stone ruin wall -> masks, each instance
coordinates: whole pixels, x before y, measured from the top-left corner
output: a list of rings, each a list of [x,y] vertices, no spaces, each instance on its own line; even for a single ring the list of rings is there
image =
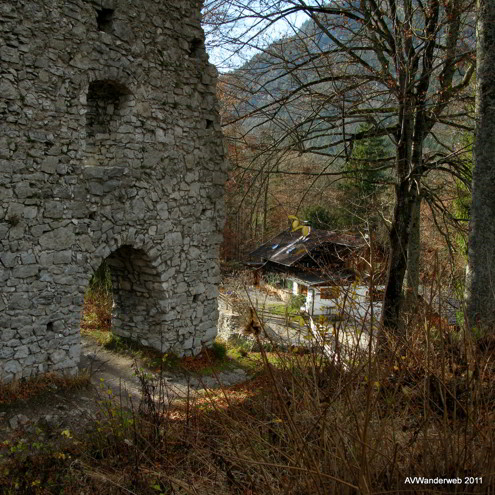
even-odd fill
[[[75,372],[80,356],[80,322],[85,290],[93,273],[105,259],[111,268],[114,291],[113,331],[163,351],[172,350],[181,354],[195,354],[215,338],[218,314],[216,297],[220,274],[218,260],[224,214],[223,199],[226,165],[215,96],[216,69],[208,63],[200,26],[200,4],[192,0],[22,0],[0,1],[0,380],[9,381],[49,371]]]

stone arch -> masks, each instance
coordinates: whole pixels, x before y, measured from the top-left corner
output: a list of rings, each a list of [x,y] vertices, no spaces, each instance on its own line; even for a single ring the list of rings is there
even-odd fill
[[[104,261],[111,272],[113,305],[112,312],[112,332],[117,335],[128,338],[163,352],[176,344],[176,340],[167,328],[167,316],[164,303],[166,298],[161,279],[159,267],[159,259],[151,257],[144,246],[138,245],[124,244],[119,247],[115,245],[102,250],[103,256],[98,258],[100,260],[96,268]]]

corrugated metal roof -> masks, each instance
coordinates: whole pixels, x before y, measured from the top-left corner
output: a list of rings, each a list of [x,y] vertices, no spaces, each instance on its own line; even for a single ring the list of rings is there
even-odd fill
[[[287,273],[288,278],[298,280],[308,286],[329,285],[346,285],[352,282],[352,274],[345,270],[337,271],[331,274],[319,273],[315,273],[299,270],[294,270]]]
[[[312,229],[307,237],[302,236],[300,230],[294,232],[290,229],[282,232],[250,253],[250,258],[260,259],[280,264],[286,266],[291,266],[315,249],[333,244],[353,248],[363,247],[365,243],[364,239],[354,235],[338,233],[324,230]]]

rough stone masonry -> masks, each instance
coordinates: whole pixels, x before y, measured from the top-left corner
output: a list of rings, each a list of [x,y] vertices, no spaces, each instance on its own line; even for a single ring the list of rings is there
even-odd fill
[[[195,354],[215,338],[217,321],[218,254],[224,218],[223,188],[226,177],[226,165],[215,96],[216,71],[205,53],[198,0],[8,0],[0,2],[0,379],[5,382],[49,371],[74,372],[80,357],[80,324],[84,293],[94,272],[106,259],[112,273],[114,305],[112,331],[163,351],[172,350],[181,354]]]

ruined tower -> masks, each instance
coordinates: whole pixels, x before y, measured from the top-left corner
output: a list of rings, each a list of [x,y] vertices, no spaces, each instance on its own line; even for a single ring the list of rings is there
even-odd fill
[[[195,354],[215,338],[217,319],[218,252],[223,224],[223,186],[226,179],[226,165],[215,96],[216,69],[208,63],[200,21],[200,3],[194,0],[9,0],[0,2],[0,380],[7,381],[48,371],[74,372],[81,354],[79,329],[84,295],[94,271],[106,260],[112,272],[114,306],[111,329],[119,335],[129,337],[161,351],[173,350],[181,354]]]

